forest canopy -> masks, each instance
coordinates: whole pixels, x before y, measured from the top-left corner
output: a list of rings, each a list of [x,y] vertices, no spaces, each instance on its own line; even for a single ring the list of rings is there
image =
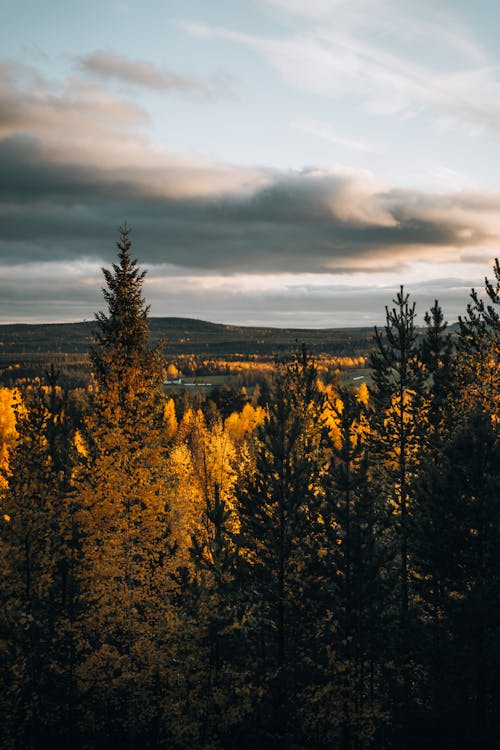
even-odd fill
[[[500,742],[500,307],[500,267],[497,259],[483,294],[473,290],[457,332],[451,335],[438,301],[425,314],[425,329],[416,326],[416,307],[402,286],[386,309],[386,324],[374,331],[367,381],[345,381],[333,368],[321,368],[305,345],[270,364],[265,378],[248,389],[166,393],[165,378],[179,376],[179,369],[150,338],[149,310],[143,295],[144,272],[133,257],[129,228],[121,228],[116,263],[104,272],[104,310],[96,314],[91,383],[84,388],[66,387],[53,367],[15,388],[0,388],[0,746],[8,750],[158,748],[214,750],[266,748],[364,750],[418,750],[422,748],[497,748]]]

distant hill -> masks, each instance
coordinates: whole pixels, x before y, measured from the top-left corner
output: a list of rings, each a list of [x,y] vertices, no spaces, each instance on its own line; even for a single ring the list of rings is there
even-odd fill
[[[240,354],[256,354],[263,355],[289,351],[298,344],[305,343],[310,353],[327,353],[350,354],[366,353],[372,342],[373,328],[309,329],[287,329],[267,327],[250,327],[227,325],[187,318],[164,317],[150,319],[151,336],[153,344],[164,338],[167,355],[188,354],[205,354],[209,356]],[[11,355],[52,353],[69,354],[85,354],[91,346],[96,325],[94,321],[89,322],[46,324],[16,324],[0,325],[0,358],[4,363]]]

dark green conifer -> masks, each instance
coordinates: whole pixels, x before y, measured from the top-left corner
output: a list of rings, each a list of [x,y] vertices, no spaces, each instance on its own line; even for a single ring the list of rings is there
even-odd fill
[[[241,526],[239,535],[242,595],[246,601],[245,619],[247,632],[246,649],[255,708],[252,724],[252,743],[262,742],[284,748],[292,746],[297,737],[301,690],[307,682],[308,654],[311,647],[310,634],[316,608],[314,589],[318,585],[315,561],[322,488],[323,457],[321,445],[320,400],[316,384],[317,375],[315,365],[304,352],[290,363],[279,366],[268,405],[268,414],[256,438],[254,471],[243,477],[238,492],[237,510]]]

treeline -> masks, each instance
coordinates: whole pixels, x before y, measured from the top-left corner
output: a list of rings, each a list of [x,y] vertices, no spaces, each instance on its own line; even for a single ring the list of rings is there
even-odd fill
[[[263,406],[254,401],[223,419],[217,407],[185,408],[181,416],[161,390],[165,367],[160,348],[148,344],[148,311],[142,295],[143,274],[130,256],[130,239],[122,230],[118,263],[105,273],[107,312],[97,314],[99,335],[91,354],[94,381],[86,397],[60,389],[54,369],[43,384],[0,393],[1,466],[0,609],[0,746],[10,750],[145,748],[403,750],[427,748],[497,748],[500,742],[500,388],[500,267],[496,262],[494,283],[486,282],[486,299],[473,292],[456,337],[450,339],[438,302],[426,316],[426,331],[417,337],[415,308],[401,288],[377,333],[370,361],[373,386],[354,388],[319,380],[317,366],[304,349],[276,367]]]

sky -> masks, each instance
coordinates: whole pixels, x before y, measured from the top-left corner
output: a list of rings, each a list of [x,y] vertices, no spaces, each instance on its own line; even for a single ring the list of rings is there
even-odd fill
[[[0,33],[0,322],[53,322],[89,320],[104,306],[102,270],[115,260],[119,225],[128,222],[135,256],[147,273],[144,290],[152,316],[184,316],[231,324],[300,327],[368,326],[381,323],[401,284],[416,302],[420,320],[437,297],[450,323],[463,314],[471,287],[482,288],[500,251],[500,51],[496,34],[500,25],[500,3],[493,0],[265,0],[25,0],[4,0]]]

